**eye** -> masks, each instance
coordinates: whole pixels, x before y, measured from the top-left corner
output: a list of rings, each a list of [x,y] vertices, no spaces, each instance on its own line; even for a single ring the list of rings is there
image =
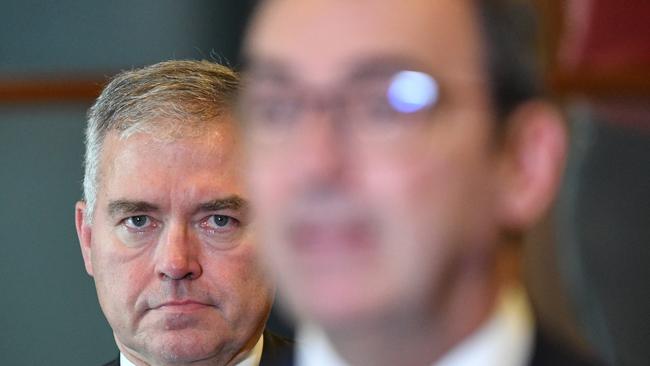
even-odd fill
[[[365,112],[367,117],[379,122],[384,122],[395,121],[395,120],[399,114],[392,106],[387,99],[385,95],[380,95],[368,99]]]
[[[297,100],[290,98],[271,97],[267,98],[260,98],[256,101],[256,105],[253,109],[252,118],[257,121],[265,124],[265,127],[285,127],[293,121],[299,113],[300,108],[300,104]]]
[[[270,129],[289,127],[294,121],[300,117],[303,107],[303,95],[295,89],[284,86],[281,87],[265,85],[251,88],[242,94],[240,107],[247,121],[254,127]]]
[[[219,214],[215,214],[204,217],[198,224],[200,236],[205,243],[217,249],[224,250],[232,249],[241,243],[240,237],[243,232],[243,228],[244,224],[238,219],[231,216]]]
[[[230,221],[231,218],[227,216],[221,215],[216,215],[212,216],[212,219],[217,226],[222,227],[226,226]]]
[[[230,216],[224,215],[211,215],[204,219],[200,224],[201,227],[212,232],[217,233],[224,233],[235,230],[240,226],[240,221]]]
[[[153,226],[152,220],[149,216],[145,215],[139,215],[137,216],[132,216],[125,219],[123,223],[127,228],[140,231],[149,227]]]

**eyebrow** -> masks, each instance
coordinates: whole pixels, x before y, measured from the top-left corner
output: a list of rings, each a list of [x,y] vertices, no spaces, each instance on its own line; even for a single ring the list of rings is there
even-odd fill
[[[159,211],[159,207],[151,203],[144,201],[137,201],[122,199],[109,202],[108,208],[108,212],[111,217],[114,217],[128,215],[139,213],[146,213]],[[198,205],[198,206],[195,212],[204,212],[226,210],[241,211],[245,213],[249,210],[249,202],[243,198],[237,195],[232,195],[224,198],[218,198]]]
[[[113,217],[137,213],[142,213],[158,211],[159,207],[155,205],[145,201],[136,201],[121,199],[112,201],[108,204],[108,210],[109,216]]]
[[[197,210],[198,212],[209,211],[229,210],[242,211],[247,211],[249,207],[248,201],[237,195],[234,195],[223,198],[220,198],[200,204]]]

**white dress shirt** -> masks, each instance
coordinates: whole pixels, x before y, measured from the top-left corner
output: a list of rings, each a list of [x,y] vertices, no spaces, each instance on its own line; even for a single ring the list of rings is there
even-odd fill
[[[497,366],[520,366],[527,365],[532,354],[534,326],[529,304],[523,290],[519,288],[510,288],[502,293],[495,311],[483,324],[480,328],[449,351],[438,361],[431,366],[472,366],[476,365]],[[336,352],[324,333],[318,328],[311,326],[301,328],[298,334],[296,361],[296,366],[347,366],[347,364]]]
[[[263,348],[263,336],[260,336],[259,340],[243,360],[236,364],[236,366],[259,366],[262,354]],[[122,353],[120,353],[120,366],[136,366]]]

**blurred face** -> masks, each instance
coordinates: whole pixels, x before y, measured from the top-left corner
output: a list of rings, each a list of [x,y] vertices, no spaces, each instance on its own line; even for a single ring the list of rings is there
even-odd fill
[[[275,0],[265,3],[254,21],[245,48],[250,61],[241,108],[245,115],[249,182],[266,258],[278,276],[288,303],[299,316],[332,328],[346,327],[403,313],[422,318],[423,313],[435,311],[460,272],[486,257],[496,238],[493,218],[496,159],[492,138],[493,127],[476,21],[471,2],[454,0],[388,1]]]
[[[94,277],[101,307],[114,332],[119,347],[129,358],[143,360],[150,364],[185,363],[198,360],[215,360],[225,364],[256,343],[264,326],[270,307],[272,288],[261,271],[255,266],[256,252],[248,226],[247,201],[240,177],[240,153],[231,120],[227,119],[216,123],[199,137],[162,140],[141,132],[121,140],[114,131],[107,135],[101,160],[101,176],[96,209],[92,227],[83,222],[83,204],[78,204],[77,219],[87,271]]]

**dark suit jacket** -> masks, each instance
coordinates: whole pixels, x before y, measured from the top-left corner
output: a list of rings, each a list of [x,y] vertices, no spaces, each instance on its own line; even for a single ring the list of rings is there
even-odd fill
[[[263,351],[261,357],[260,366],[293,366],[294,343],[292,340],[273,334],[267,331],[265,331],[263,335],[264,339]],[[119,355],[118,358],[104,365],[105,366],[120,366]]]
[[[529,364],[531,366],[602,366],[604,364],[575,352],[553,338],[548,336],[543,330],[536,329],[535,340],[532,358]]]
[[[571,350],[547,335],[546,333],[537,329],[535,336],[534,347],[532,357],[528,366],[601,366],[605,364],[586,358]],[[260,366],[294,366],[294,342],[265,331],[264,336],[264,347]],[[119,357],[118,359],[117,359],[103,366],[119,366]]]

